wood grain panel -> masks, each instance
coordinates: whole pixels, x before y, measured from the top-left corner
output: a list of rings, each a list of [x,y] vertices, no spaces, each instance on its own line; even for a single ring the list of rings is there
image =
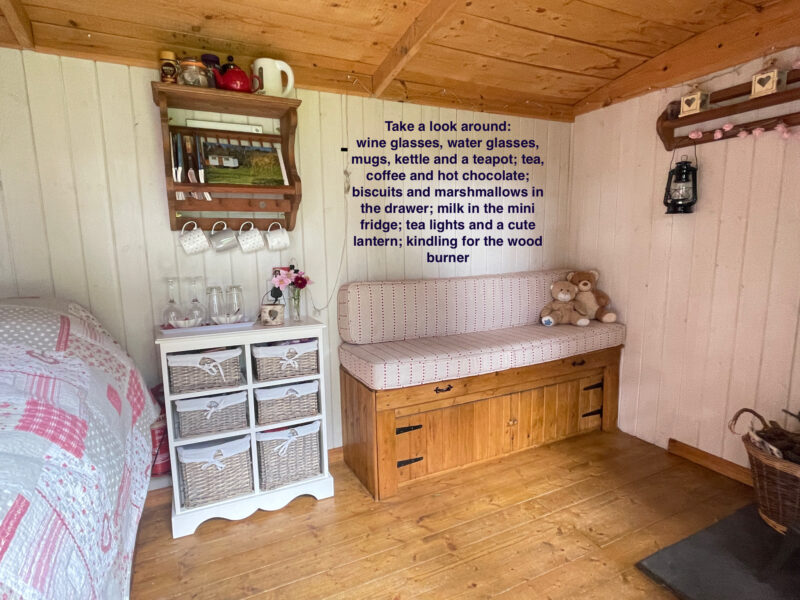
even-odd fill
[[[645,93],[650,90],[674,85],[730,67],[742,62],[800,44],[800,0],[786,0],[765,6],[756,14],[714,27],[703,32],[633,69],[628,73],[590,94],[576,105],[579,114]]]
[[[539,0],[534,4],[524,0],[507,0],[493,3],[473,2],[465,9],[467,13],[503,23],[512,24],[532,30],[565,38],[652,57],[691,37],[691,32],[668,26],[650,19],[635,17],[599,6],[591,2],[554,0]]]
[[[430,44],[515,62],[546,67],[557,70],[590,75],[607,79],[614,79],[647,60],[640,55],[578,42],[548,34],[544,34],[521,27],[461,13],[448,18],[430,37]]]
[[[800,186],[794,165],[800,153],[795,144],[785,144],[775,135],[711,144],[698,151],[700,170],[700,199],[695,213],[686,219],[663,215],[663,187],[670,156],[660,146],[652,124],[667,102],[680,95],[682,89],[655,92],[578,118],[575,125],[574,185],[570,212],[575,215],[572,262],[600,269],[603,288],[622,311],[621,318],[628,330],[620,374],[620,427],[665,447],[669,437],[740,465],[746,465],[740,440],[725,429],[730,413],[743,406],[756,406],[767,418],[785,422],[781,410],[797,403],[796,389],[792,388],[793,366],[797,364],[799,287],[791,273],[790,258],[798,253],[796,230],[799,220]],[[759,58],[715,79],[709,89],[720,89],[742,81],[744,73],[756,72],[763,63]],[[612,235],[600,226],[600,214],[622,210],[626,215],[626,226]],[[616,197],[597,193],[590,188],[593,180],[620,190]],[[794,50],[777,54],[778,61],[792,62]],[[595,139],[620,140],[616,143],[592,144]],[[602,178],[616,169],[620,171],[608,183]],[[602,250],[609,243],[615,251]]]
[[[440,82],[444,73],[448,79],[470,83],[476,83],[518,92],[523,92],[556,102],[558,98],[569,100],[577,100],[586,96],[606,82],[603,78],[587,75],[558,72],[536,66],[509,62],[490,57],[481,56],[440,46],[429,46],[420,50],[399,76],[400,79],[433,85],[447,85]]]
[[[622,13],[640,19],[652,20],[669,26],[694,32],[701,32],[739,17],[753,16],[759,12],[759,8],[741,0],[708,0],[700,4],[692,0],[671,0],[655,3],[643,3],[637,0],[589,0],[592,4]]]
[[[0,46],[18,48],[20,46],[6,18],[2,15],[0,15]]]
[[[366,62],[374,65],[379,63],[391,47],[395,36],[375,31],[366,37],[361,30],[343,23],[327,23],[307,14],[301,16],[284,14],[279,17],[266,3],[232,3],[219,8],[198,6],[193,9],[184,3],[180,6],[165,0],[145,0],[140,3],[120,3],[113,0],[96,0],[82,4],[79,9],[69,0],[49,1],[45,3],[36,3],[38,8],[28,7],[33,21],[43,24],[63,24],[65,15],[77,24],[66,23],[80,29],[111,26],[118,27],[123,23],[131,25],[131,38],[147,40],[152,38],[136,35],[136,25],[144,25],[150,28],[141,32],[159,29],[171,32],[175,43],[184,35],[207,40],[206,44],[218,40],[235,40],[259,46],[265,54],[278,49]],[[58,9],[59,13],[48,13],[47,9]],[[34,35],[39,46],[38,33],[34,28]],[[118,22],[104,25],[103,21]]]

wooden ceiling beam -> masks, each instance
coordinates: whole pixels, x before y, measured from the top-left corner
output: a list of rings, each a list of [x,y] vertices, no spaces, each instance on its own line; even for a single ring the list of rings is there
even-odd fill
[[[392,48],[373,74],[373,96],[380,96],[389,85],[403,69],[408,61],[413,57],[432,32],[447,14],[452,10],[459,0],[430,0]]]
[[[20,0],[0,0],[0,9],[5,17],[17,41],[22,48],[34,48],[34,37],[31,22],[23,5]]]
[[[659,89],[677,85],[800,44],[800,0],[785,0],[768,5],[754,15],[743,16],[699,34],[635,68],[621,77],[606,84],[589,94],[575,105],[576,114],[582,114]]]

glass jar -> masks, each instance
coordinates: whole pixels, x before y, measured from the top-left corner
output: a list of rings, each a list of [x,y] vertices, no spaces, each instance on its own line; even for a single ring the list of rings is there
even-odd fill
[[[201,61],[194,57],[185,57],[180,62],[180,72],[178,76],[178,83],[198,87],[209,87],[208,75],[206,67]]]
[[[232,322],[236,322],[240,320],[244,319],[244,299],[242,287],[241,285],[229,285],[226,290],[226,312],[229,316]]]

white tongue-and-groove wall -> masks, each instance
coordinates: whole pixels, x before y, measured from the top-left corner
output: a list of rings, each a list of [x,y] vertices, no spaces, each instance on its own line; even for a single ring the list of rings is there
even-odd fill
[[[798,347],[798,310],[800,306],[800,280],[797,261],[800,256],[800,139],[782,140],[776,132],[698,146],[700,196],[694,215],[664,215],[663,196],[671,155],[656,136],[655,120],[668,103],[687,91],[689,86],[652,93],[578,117],[574,125],[571,206],[570,259],[581,266],[596,265],[601,272],[600,287],[608,293],[628,329],[621,370],[619,423],[622,430],[664,447],[670,437],[746,466],[747,462],[740,438],[726,431],[729,418],[741,407],[754,407],[767,418],[785,422],[781,409],[800,410],[800,351]],[[703,88],[712,91],[746,81],[764,65],[759,59],[710,81]],[[798,58],[797,48],[778,54],[779,66],[789,66]],[[800,101],[782,107],[787,113],[800,110]],[[694,158],[691,148],[677,153]],[[740,431],[745,430],[748,419],[740,422]]]
[[[207,285],[243,284],[249,314],[255,312],[273,266],[286,265],[293,258],[316,282],[308,290],[317,306],[323,306],[342,282],[358,280],[407,279],[520,271],[565,266],[571,125],[302,90],[295,92],[301,100],[296,151],[304,195],[290,249],[280,252],[206,254],[188,257],[177,246],[177,233],[169,231],[158,111],[152,100],[150,82],[159,76],[155,70],[0,48],[0,296],[54,295],[78,301],[91,309],[128,351],[152,385],[159,380],[152,330],[167,299],[166,277],[203,276]],[[529,235],[545,234],[543,248],[474,250],[469,264],[426,264],[423,249],[355,249],[348,239],[340,275],[339,267],[345,233],[354,234],[361,217],[358,200],[345,199],[342,147],[355,148],[355,139],[364,136],[383,137],[385,120],[474,122],[510,121],[515,135],[537,139],[546,166],[532,171],[532,182],[547,192],[536,204],[538,230]],[[328,325],[327,348],[323,351],[328,373],[330,438],[334,447],[342,444],[338,379],[336,298],[328,309],[308,312]],[[197,113],[195,117],[213,120],[237,120],[227,115]],[[363,183],[363,169],[353,169],[352,184]],[[272,121],[249,119],[271,129]],[[189,301],[185,284],[181,300]]]

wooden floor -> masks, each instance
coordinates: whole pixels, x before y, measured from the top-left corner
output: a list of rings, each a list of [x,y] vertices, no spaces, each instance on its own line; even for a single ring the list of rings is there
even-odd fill
[[[205,599],[276,598],[296,600],[318,598],[367,599],[443,598],[560,599],[673,599],[672,595],[643,576],[633,566],[638,560],[709,525],[753,500],[751,489],[624,434],[594,433],[413,483],[385,502],[375,503],[342,462],[331,465],[336,484],[336,497],[319,502],[301,497],[279,512],[259,512],[240,522],[215,520],[204,523],[193,536],[172,540],[169,527],[169,491],[152,491],[144,512],[137,545],[132,592],[132,599],[201,598]]]

